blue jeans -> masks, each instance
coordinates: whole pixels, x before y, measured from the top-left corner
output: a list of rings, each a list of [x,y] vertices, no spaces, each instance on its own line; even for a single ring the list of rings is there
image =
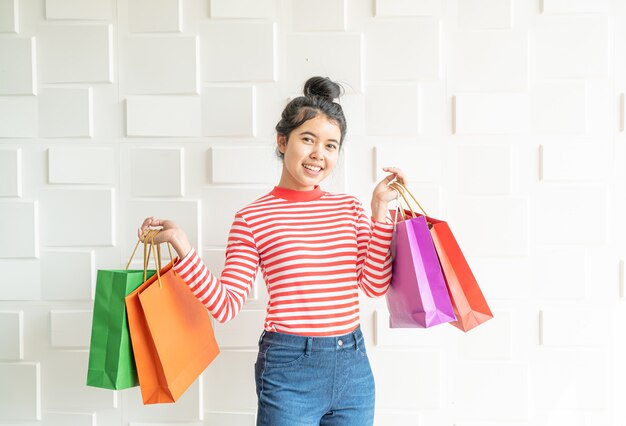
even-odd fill
[[[375,395],[375,384],[367,355],[361,330],[358,328],[349,334],[333,337],[308,337],[275,332],[263,332],[259,341],[259,351],[255,368],[256,391],[258,398],[257,426],[315,426],[345,425],[365,426],[373,424]]]

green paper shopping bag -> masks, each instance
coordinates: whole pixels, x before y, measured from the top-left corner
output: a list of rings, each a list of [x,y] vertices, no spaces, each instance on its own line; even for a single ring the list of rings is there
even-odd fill
[[[138,378],[130,339],[125,302],[125,297],[133,291],[154,274],[155,270],[127,270],[139,244],[138,242],[125,270],[98,270],[93,315],[87,379],[87,385],[102,388],[118,390],[138,386]],[[144,267],[149,256],[144,244]]]

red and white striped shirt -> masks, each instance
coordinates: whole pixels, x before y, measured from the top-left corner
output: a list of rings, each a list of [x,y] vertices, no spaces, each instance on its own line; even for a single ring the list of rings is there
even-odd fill
[[[393,224],[372,221],[367,217],[360,201],[350,195],[326,193],[318,187],[311,191],[297,191],[276,187],[272,191],[236,213],[228,238],[225,266],[220,278],[211,273],[194,250],[174,266],[196,296],[219,322],[229,321],[241,310],[255,280],[257,270],[260,266],[268,290],[269,298],[264,330],[310,336],[330,336],[348,333],[359,325],[359,308],[358,287],[369,297],[383,296],[387,290],[391,277],[390,245],[392,237]]]

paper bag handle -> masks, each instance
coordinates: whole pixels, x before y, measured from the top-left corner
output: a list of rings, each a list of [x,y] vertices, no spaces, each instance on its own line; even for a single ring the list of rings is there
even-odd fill
[[[154,238],[160,231],[160,229],[149,229],[142,235],[144,242],[143,264],[144,276],[144,282],[147,278],[147,272],[150,256],[155,245],[154,242]],[[157,271],[162,267],[162,262],[159,243],[157,244],[154,253],[155,267]],[[127,271],[134,257],[138,247],[141,242],[141,238],[139,238],[127,263],[125,269]],[[168,241],[167,246],[170,257],[170,261],[174,259],[173,257],[170,243]]]
[[[407,195],[415,202],[424,215],[424,216],[428,216],[424,209],[414,195],[401,183],[397,181],[395,181],[388,185],[397,191],[400,195],[415,218],[417,216],[415,212]]]

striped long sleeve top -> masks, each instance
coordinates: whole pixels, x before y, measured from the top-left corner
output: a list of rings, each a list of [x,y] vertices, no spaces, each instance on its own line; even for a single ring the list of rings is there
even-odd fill
[[[329,336],[345,334],[355,329],[359,323],[359,287],[369,298],[384,295],[391,279],[391,264],[390,247],[393,228],[392,224],[373,221],[366,215],[362,205],[354,196],[324,192],[318,187],[311,191],[297,191],[276,187],[272,191],[236,213],[227,242],[225,266],[219,278],[209,270],[194,250],[173,266],[194,294],[220,323],[229,321],[240,311],[249,294],[259,267],[267,287],[269,298],[264,326],[264,330],[311,336]]]

